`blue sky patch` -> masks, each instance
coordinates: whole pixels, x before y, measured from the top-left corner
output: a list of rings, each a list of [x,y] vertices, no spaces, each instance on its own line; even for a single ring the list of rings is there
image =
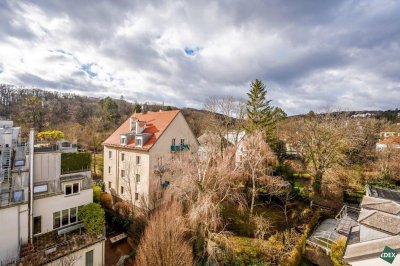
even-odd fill
[[[199,48],[194,48],[194,49],[187,47],[184,49],[185,55],[189,56],[193,56],[197,54],[199,50]]]
[[[93,72],[91,69],[92,65],[94,65],[94,63],[89,63],[91,64],[83,64],[80,69],[83,71],[87,74],[88,74],[89,77],[92,78],[97,76],[97,73]]]

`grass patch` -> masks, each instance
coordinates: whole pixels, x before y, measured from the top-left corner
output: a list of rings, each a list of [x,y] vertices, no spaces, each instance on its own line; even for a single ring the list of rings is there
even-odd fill
[[[228,221],[227,230],[232,232],[240,236],[248,237],[253,236],[254,229],[253,225],[249,221],[249,211],[245,210],[241,212],[237,210],[237,206],[233,205],[226,205],[223,209],[222,214],[225,221]],[[285,218],[282,209],[277,207],[267,206],[255,206],[254,211],[254,215],[261,215],[271,221],[275,229],[280,231],[286,228]]]

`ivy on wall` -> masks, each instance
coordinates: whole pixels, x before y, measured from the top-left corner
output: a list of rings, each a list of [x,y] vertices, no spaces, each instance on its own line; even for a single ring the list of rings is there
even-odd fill
[[[61,169],[62,173],[72,172],[84,170],[90,170],[91,164],[91,154],[86,152],[76,152],[74,153],[62,153],[61,156]]]

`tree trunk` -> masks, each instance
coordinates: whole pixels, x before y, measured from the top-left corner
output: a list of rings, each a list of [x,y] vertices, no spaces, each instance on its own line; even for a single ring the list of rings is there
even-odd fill
[[[253,173],[252,180],[252,194],[251,192],[252,196],[251,201],[250,214],[250,218],[252,217],[253,213],[254,206],[256,193],[256,187],[254,174]]]
[[[319,195],[321,192],[321,186],[322,182],[323,172],[319,170],[320,171],[317,171],[314,177],[313,184],[313,188],[315,193]]]
[[[93,172],[94,176],[98,177],[97,176],[96,169],[96,155],[95,150],[92,151],[93,159]]]

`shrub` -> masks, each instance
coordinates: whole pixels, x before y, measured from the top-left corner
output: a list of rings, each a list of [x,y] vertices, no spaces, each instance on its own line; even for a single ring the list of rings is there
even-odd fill
[[[101,192],[100,199],[100,204],[105,208],[111,210],[113,205],[113,201],[112,197],[109,193],[103,192],[102,194]]]
[[[89,233],[93,233],[97,235],[101,235],[103,231],[105,226],[105,213],[104,211],[98,203],[91,203],[89,204],[79,208],[78,213],[78,215],[83,222],[84,226],[84,227]]]
[[[350,265],[344,261],[343,262],[342,256],[346,244],[346,240],[345,239],[339,240],[331,245],[330,256],[332,262],[334,266],[343,266]]]
[[[124,232],[128,232],[129,231],[131,226],[133,223],[133,219],[132,219],[128,217],[123,217],[119,215],[114,215],[112,218],[112,222],[114,226],[116,229]]]
[[[285,265],[292,266],[300,264],[305,247],[307,239],[318,222],[321,216],[320,212],[318,211],[317,211],[306,226],[306,228],[304,232],[300,237],[292,251],[289,255],[289,257],[285,259],[284,263],[281,264]]]
[[[73,153],[62,153],[61,156],[61,169],[63,173],[68,172],[80,171],[85,170],[90,170],[91,162],[91,154],[86,152],[77,152]]]
[[[97,203],[100,203],[100,198],[102,190],[103,189],[99,186],[95,186],[97,185],[93,186],[93,201]]]
[[[126,201],[119,201],[121,202],[117,202],[114,206],[115,211],[121,216],[126,217],[128,217],[131,213],[132,207],[130,203]]]
[[[60,140],[64,138],[64,133],[58,130],[50,130],[52,131],[47,131],[39,132],[37,135],[37,136],[40,140],[51,141],[55,141]]]
[[[174,203],[168,206],[164,205],[161,209],[157,210],[151,218],[138,247],[137,252],[135,265],[152,265],[156,266],[169,265],[194,265],[193,260],[192,249],[188,241],[186,240],[185,231],[186,226],[185,221],[182,216],[182,208],[178,204]]]

